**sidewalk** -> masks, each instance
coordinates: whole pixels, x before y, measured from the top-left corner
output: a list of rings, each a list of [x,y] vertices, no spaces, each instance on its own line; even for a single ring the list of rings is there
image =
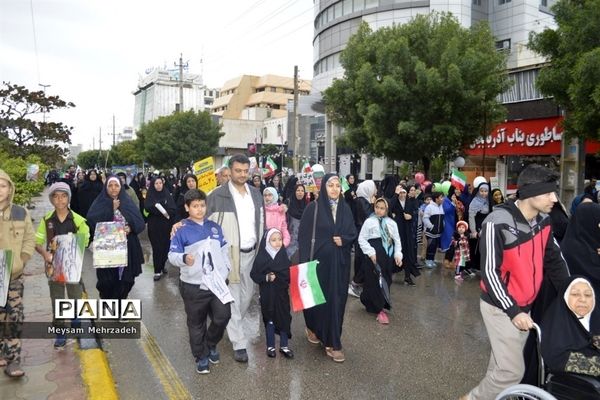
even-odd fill
[[[0,373],[0,399],[34,400],[38,399],[65,400],[87,399],[86,390],[81,378],[81,367],[77,343],[70,341],[64,350],[54,350],[52,339],[22,339],[22,365],[26,375],[19,379],[7,377],[4,373]],[[47,280],[44,271],[42,258],[35,252],[32,258],[25,268],[24,279],[24,305],[25,321],[30,322],[38,321],[42,322],[51,321],[52,317],[52,311]],[[29,211],[33,219],[34,230],[36,229],[43,216],[52,208],[47,196],[47,187],[41,197],[35,198],[33,202],[35,208]]]

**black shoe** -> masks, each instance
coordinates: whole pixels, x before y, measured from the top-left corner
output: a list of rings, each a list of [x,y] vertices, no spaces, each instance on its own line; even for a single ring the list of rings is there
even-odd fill
[[[155,281],[159,281],[162,277],[161,273],[155,273],[153,277],[154,282]]]
[[[162,273],[166,275],[168,272],[166,268],[163,268]]]
[[[417,285],[412,280],[411,278],[408,278],[404,280],[404,283],[405,285],[413,287]]]
[[[238,350],[234,350],[234,360],[241,363],[247,363],[248,361],[248,357],[246,349],[242,349]]]
[[[268,347],[266,351],[267,356],[271,358],[275,358],[276,356],[276,349],[273,347]]]
[[[291,359],[294,358],[294,354],[292,350],[287,347],[283,347],[278,351],[283,354],[285,358]]]

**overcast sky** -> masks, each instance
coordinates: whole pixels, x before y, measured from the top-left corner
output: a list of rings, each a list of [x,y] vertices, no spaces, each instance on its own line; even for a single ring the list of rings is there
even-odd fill
[[[116,131],[133,124],[134,91],[139,79],[148,68],[166,66],[172,69],[182,53],[191,73],[202,73],[207,87],[220,88],[225,81],[243,74],[265,75],[269,73],[293,77],[293,65],[299,65],[301,79],[312,79],[313,0],[172,0],[168,1],[146,0],[0,0],[0,80],[22,85],[31,90],[41,90],[40,84],[49,85],[47,93],[75,103],[77,108],[51,114],[50,118],[74,127],[72,139],[73,144],[83,144],[85,150],[91,149],[93,135],[97,148],[99,127],[103,128],[103,143],[112,142],[112,115],[116,120]]]

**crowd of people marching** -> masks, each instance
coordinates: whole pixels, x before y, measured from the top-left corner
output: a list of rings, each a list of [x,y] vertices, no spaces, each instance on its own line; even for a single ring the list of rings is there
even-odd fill
[[[13,186],[10,178],[0,170],[0,201],[2,234],[0,249],[13,248],[18,257],[13,268],[7,307],[0,308],[0,319],[22,320],[22,267],[36,249],[48,263],[52,261],[52,236],[69,232],[85,232],[92,240],[98,222],[123,221],[127,235],[127,268],[97,269],[97,287],[102,298],[126,299],[142,269],[144,259],[138,235],[146,228],[152,249],[153,279],[158,282],[167,271],[167,262],[180,270],[180,292],[185,306],[191,350],[199,373],[210,373],[210,365],[221,361],[217,346],[226,330],[237,362],[248,362],[248,307],[258,284],[266,341],[266,355],[276,357],[276,335],[279,335],[279,351],[284,358],[293,358],[289,293],[291,265],[318,260],[316,274],[326,302],[303,310],[308,342],[322,345],[327,356],[337,363],[346,360],[341,338],[344,313],[348,295],[356,296],[378,323],[389,324],[390,291],[395,273],[404,273],[400,281],[408,287],[415,287],[422,268],[433,269],[440,265],[453,270],[455,283],[481,275],[482,304],[501,309],[521,332],[531,328],[526,315],[551,327],[554,320],[543,320],[548,309],[564,323],[574,316],[577,322],[568,334],[582,347],[577,350],[557,342],[567,340],[551,336],[545,352],[552,368],[577,371],[600,377],[600,326],[594,302],[588,301],[600,287],[600,207],[595,182],[591,182],[583,195],[577,197],[570,214],[556,197],[556,178],[545,170],[520,181],[518,194],[506,196],[481,176],[470,185],[446,179],[433,184],[424,184],[422,177],[387,176],[383,181],[359,180],[353,175],[325,174],[317,192],[312,192],[296,177],[250,175],[248,157],[238,154],[217,171],[218,187],[207,194],[199,190],[196,176],[188,171],[180,177],[156,171],[147,175],[104,174],[97,170],[77,171],[73,168],[49,188],[49,196],[54,208],[41,222],[36,236],[26,210],[12,204]],[[531,253],[532,269],[549,270],[549,256],[538,260],[539,255],[563,251],[566,275],[558,264],[553,277],[534,276],[532,297],[521,302],[511,283],[520,280],[518,271],[505,269],[514,245],[524,254],[531,254],[525,244],[540,232],[540,254]],[[13,339],[5,341],[1,360],[7,374],[14,377],[25,374],[19,363],[20,341]],[[51,283],[51,298],[80,298],[81,285]],[[486,398],[497,389],[487,378],[464,399]],[[541,288],[554,286],[554,296],[545,289],[543,302],[533,302]],[[482,314],[492,342],[497,339],[491,331],[482,305]],[[55,348],[65,347],[66,337],[56,336]],[[515,227],[493,233],[502,224],[511,224]],[[513,217],[508,223],[501,219],[503,212]],[[544,206],[536,202],[541,195],[548,199]],[[569,272],[581,276],[578,280],[567,279]],[[522,244],[518,230],[527,230]]]

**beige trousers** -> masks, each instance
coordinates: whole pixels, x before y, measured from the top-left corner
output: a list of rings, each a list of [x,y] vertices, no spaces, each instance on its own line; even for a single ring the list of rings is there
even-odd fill
[[[500,392],[509,387],[520,383],[525,370],[525,365],[523,357],[523,351],[529,332],[518,330],[512,323],[510,319],[501,309],[480,300],[480,309],[489,338],[491,349],[490,359],[486,374],[478,386],[471,390],[468,397],[471,400],[493,400]]]

